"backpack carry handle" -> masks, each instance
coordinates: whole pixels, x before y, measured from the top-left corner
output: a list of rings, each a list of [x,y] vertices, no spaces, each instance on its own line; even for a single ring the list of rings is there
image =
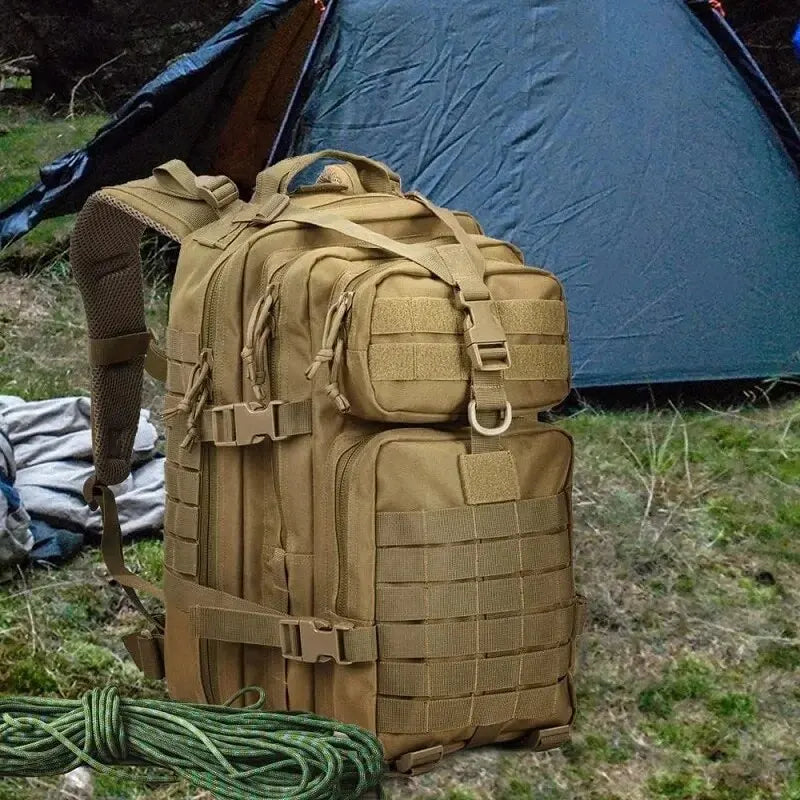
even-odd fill
[[[400,176],[385,164],[367,157],[339,150],[327,149],[314,153],[301,155],[283,160],[259,173],[251,202],[258,205],[276,193],[286,193],[292,180],[306,168],[323,159],[337,159],[353,165],[358,171],[362,183],[368,192],[381,192],[401,195]]]

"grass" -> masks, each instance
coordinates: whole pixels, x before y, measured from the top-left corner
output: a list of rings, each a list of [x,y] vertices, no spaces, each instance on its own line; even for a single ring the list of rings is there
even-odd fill
[[[0,203],[0,209],[11,203],[39,180],[39,168],[59,156],[84,144],[105,121],[105,117],[98,114],[83,114],[67,120],[62,116],[50,116],[46,112],[26,106],[0,106]],[[29,259],[38,258],[42,251],[50,252],[64,244],[71,225],[72,217],[44,222],[22,241],[0,254],[0,258]]]
[[[576,436],[575,509],[576,568],[579,587],[589,597],[590,619],[582,643],[577,684],[579,707],[573,742],[555,753],[485,749],[455,755],[441,769],[409,781],[387,783],[387,797],[424,800],[800,800],[800,443],[800,399],[768,392],[727,405],[608,411],[586,403],[557,420]],[[138,619],[116,591],[108,590],[96,550],[89,549],[65,569],[27,569],[0,589],[0,692],[74,696],[100,680],[117,683],[133,696],[163,695],[163,687],[142,680],[125,657],[119,636],[137,627]],[[15,272],[0,272],[0,391],[34,399],[87,390],[84,332],[80,300],[62,257]],[[96,800],[185,800],[198,797],[184,784],[152,789],[134,775],[98,777]],[[146,290],[150,323],[163,325],[168,293],[162,271],[150,268]],[[159,577],[160,542],[145,539],[128,547],[128,558],[151,578]],[[31,800],[45,796],[55,781],[0,781],[0,800]],[[158,390],[149,383],[144,403],[158,409]]]

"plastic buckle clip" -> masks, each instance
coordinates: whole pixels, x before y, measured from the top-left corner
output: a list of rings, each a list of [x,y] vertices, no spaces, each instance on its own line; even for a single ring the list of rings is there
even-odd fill
[[[465,327],[464,336],[469,357],[474,367],[481,371],[495,371],[508,369],[511,364],[510,354],[505,333],[496,316],[490,299],[466,299],[460,290],[457,295],[458,304],[465,311],[469,325]]]
[[[309,619],[282,619],[280,623],[280,638],[282,655],[285,659],[307,663],[333,661],[340,665],[349,665],[353,663],[344,659],[344,631],[351,630],[353,626],[345,624],[335,624],[328,627],[317,627],[323,623]]]
[[[263,442],[267,438],[277,442],[289,437],[280,435],[278,417],[278,409],[284,401],[271,401],[265,406],[255,402],[239,403],[214,407],[211,414],[213,442],[218,446],[246,446]]]

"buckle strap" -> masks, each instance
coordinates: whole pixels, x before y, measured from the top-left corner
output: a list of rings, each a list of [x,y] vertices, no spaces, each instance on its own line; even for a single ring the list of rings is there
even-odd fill
[[[474,369],[481,371],[496,371],[508,369],[512,364],[506,334],[496,315],[493,302],[490,297],[468,300],[463,291],[457,291],[456,296],[458,306],[465,312],[466,317],[463,337]]]
[[[217,641],[280,648],[285,658],[310,663],[333,660],[340,664],[372,662],[377,660],[377,635],[375,626],[358,626],[352,621],[339,618],[329,621],[311,618],[289,617],[284,612],[205,586],[197,584],[169,571],[165,575],[165,590],[170,603],[189,615],[192,632],[195,637]]]
[[[290,437],[310,433],[312,429],[311,399],[307,398],[299,401],[271,401],[265,405],[252,401],[217,406],[203,411],[196,422],[200,441],[209,442],[222,447],[247,446],[263,442],[268,438],[274,441],[280,441]],[[165,412],[169,414],[174,410],[178,413],[178,399],[168,396],[165,400]]]
[[[193,635],[200,639],[270,647],[279,647],[284,658],[288,660],[310,663],[333,661],[340,665],[377,661],[377,637],[375,626],[354,627],[352,622],[332,622],[310,618],[295,618],[282,616],[278,612],[260,606],[258,612],[200,605],[188,609]]]
[[[319,627],[317,621],[309,619],[295,619],[287,618],[280,621],[279,626],[282,654],[285,659],[307,663],[332,660],[341,665],[349,665],[354,663],[346,659],[345,653],[346,645],[346,632],[353,630],[352,624],[335,623],[329,627]]]
[[[310,399],[294,403],[289,403],[282,401],[270,401],[266,406],[255,402],[239,403],[214,407],[210,411],[211,440],[218,446],[245,446],[262,442],[267,438],[273,441],[280,441],[292,436],[311,432],[311,408]]]

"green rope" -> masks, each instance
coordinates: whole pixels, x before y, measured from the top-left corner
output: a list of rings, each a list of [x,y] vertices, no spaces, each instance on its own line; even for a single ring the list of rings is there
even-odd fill
[[[62,774],[85,764],[101,772],[113,772],[112,765],[157,767],[212,793],[221,800],[315,799],[352,800],[379,783],[383,762],[382,748],[375,737],[363,729],[307,713],[281,713],[264,711],[265,695],[260,688],[243,689],[224,706],[193,705],[157,700],[126,700],[112,687],[90,691],[78,700],[31,698],[0,698],[0,776],[30,777]],[[233,708],[231,704],[248,692],[258,693],[258,701],[245,708]]]

